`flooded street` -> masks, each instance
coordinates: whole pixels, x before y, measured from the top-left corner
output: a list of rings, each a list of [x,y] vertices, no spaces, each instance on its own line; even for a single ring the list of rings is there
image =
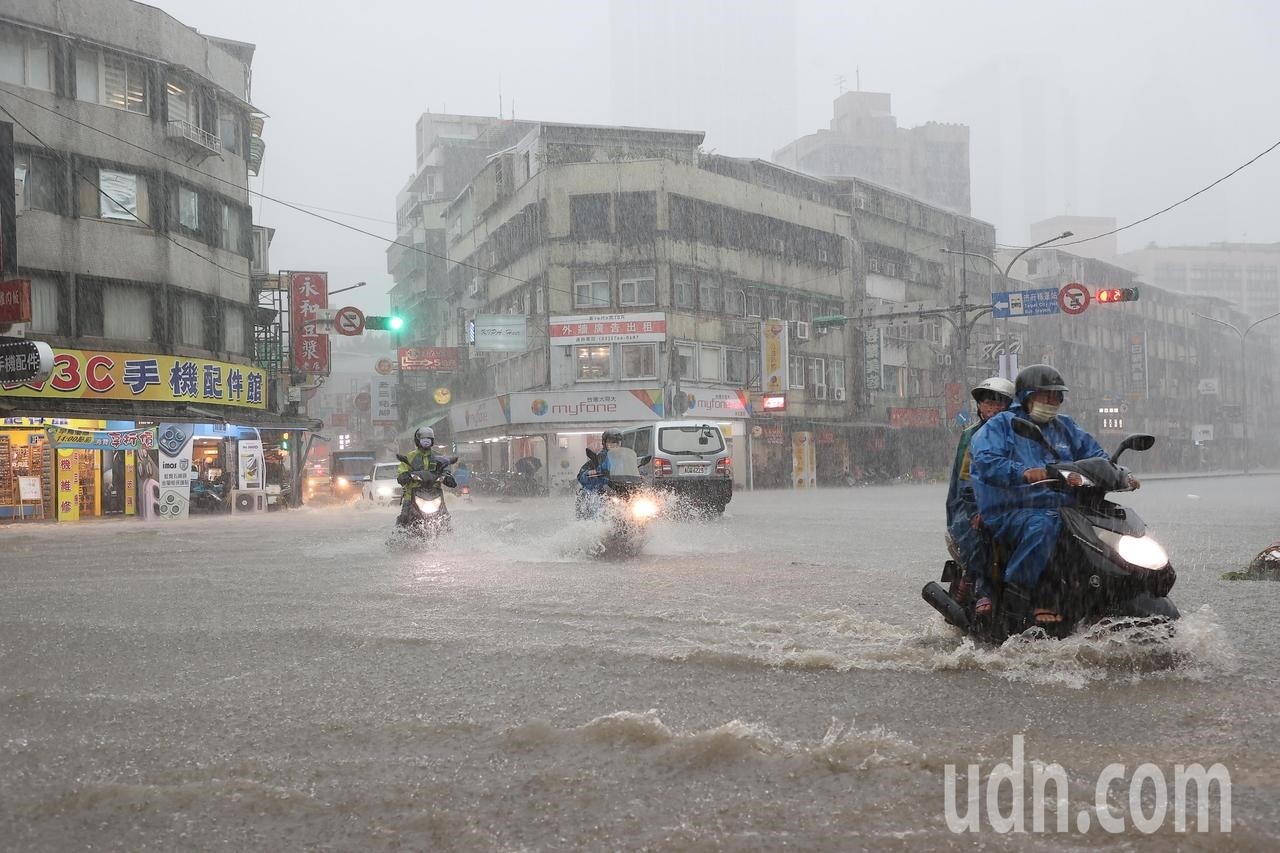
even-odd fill
[[[1127,765],[1224,764],[1232,780],[1232,847],[1269,849],[1280,831],[1276,607],[1280,585],[1219,580],[1278,536],[1274,477],[1152,480],[1130,499],[1171,553],[1180,577],[1171,596],[1185,615],[1172,644],[1152,650],[1117,635],[1062,641],[1015,641],[996,651],[964,643],[918,596],[942,564],[942,485],[739,494],[722,520],[658,524],[641,557],[600,563],[588,557],[597,529],[573,519],[569,497],[455,505],[456,533],[433,549],[387,549],[392,510],[305,509],[283,514],[145,525],[114,523],[2,528],[0,624],[0,847],[7,849],[639,849],[897,849],[970,845],[944,821],[944,766],[1008,762],[1015,734],[1024,736],[1027,761],[1059,762],[1071,779],[1072,836],[983,834],[989,849],[1108,848],[1118,840],[1102,830],[1075,833],[1076,814],[1093,802],[1094,781],[1105,764]],[[1223,848],[1216,833],[1128,832],[1126,849]],[[1127,814],[1127,787],[1116,786],[1115,814]]]

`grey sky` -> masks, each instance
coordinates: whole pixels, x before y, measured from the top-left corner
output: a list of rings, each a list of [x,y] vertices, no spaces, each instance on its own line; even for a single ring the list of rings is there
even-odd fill
[[[1123,224],[1146,215],[1204,186],[1280,139],[1275,81],[1280,80],[1280,5],[1269,0],[1207,2],[1045,2],[885,0],[853,3],[794,0],[795,127],[771,124],[768,102],[754,104],[759,120],[781,142],[828,126],[839,74],[848,88],[890,92],[900,126],[937,120],[971,125],[973,215],[996,223],[1002,243],[1022,244],[1030,220],[1063,213],[1114,216]],[[205,33],[255,43],[254,103],[267,113],[265,167],[254,188],[283,199],[383,220],[337,218],[389,237],[394,233],[394,197],[414,168],[413,124],[423,110],[493,115],[500,101],[518,117],[589,123],[636,123],[614,109],[610,77],[610,4],[603,2],[439,2],[284,3],[277,0],[160,0],[156,5]],[[1280,150],[1182,208],[1121,235],[1120,247],[1227,240],[1280,241],[1280,218],[1272,201],[1280,186]],[[367,311],[387,309],[384,243],[266,202],[256,219],[278,229],[271,260],[276,268],[329,270],[334,288],[362,279],[370,285],[348,296]],[[725,103],[742,97],[717,51],[710,51],[694,85],[723,90]],[[732,138],[707,122],[708,146],[730,155],[768,155],[764,150],[734,150]],[[751,15],[752,3],[688,0],[737,17]],[[760,58],[739,57],[745,70]]]

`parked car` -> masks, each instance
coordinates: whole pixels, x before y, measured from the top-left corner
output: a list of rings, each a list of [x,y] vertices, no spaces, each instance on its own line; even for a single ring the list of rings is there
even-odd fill
[[[721,514],[732,497],[733,480],[731,456],[723,433],[717,424],[704,421],[681,420],[654,422],[622,430],[622,445],[634,451],[639,459],[652,458],[639,469],[649,485],[686,499],[696,507]]]
[[[403,488],[397,481],[399,463],[379,463],[373,466],[369,480],[363,484],[362,499],[378,504],[398,503],[402,496]]]

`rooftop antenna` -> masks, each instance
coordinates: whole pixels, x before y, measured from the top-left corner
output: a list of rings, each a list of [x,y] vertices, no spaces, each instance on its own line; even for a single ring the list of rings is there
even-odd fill
[[[839,94],[843,94],[845,91],[846,76],[842,75],[837,75],[835,79],[838,87]]]
[[[856,90],[860,92],[861,91],[860,80],[860,67],[855,65],[855,82]]]
[[[503,110],[501,83],[501,76],[499,73],[498,80],[498,97],[499,107],[497,116],[500,120],[504,115]]]

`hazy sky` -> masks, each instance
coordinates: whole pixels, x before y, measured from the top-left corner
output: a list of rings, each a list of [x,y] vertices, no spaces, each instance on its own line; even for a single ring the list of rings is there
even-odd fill
[[[1280,4],[1271,0],[1042,2],[885,0],[866,2],[794,0],[795,126],[775,126],[767,102],[752,105],[778,142],[828,126],[841,74],[848,89],[890,92],[900,126],[943,120],[970,124],[973,214],[996,223],[1001,243],[1025,243],[1028,221],[1061,213],[1114,216],[1123,224],[1152,213],[1218,178],[1280,140]],[[611,98],[610,5],[605,2],[522,2],[370,0],[355,4],[315,0],[303,5],[272,0],[161,0],[154,4],[204,33],[256,44],[253,102],[267,114],[265,164],[254,188],[285,200],[380,220],[325,214],[390,238],[394,233],[394,198],[414,169],[414,123],[424,110],[493,115],[500,101],[518,117],[587,123],[630,123]],[[1279,149],[1232,179],[1178,209],[1120,235],[1120,248],[1227,240],[1280,241],[1280,153]],[[255,221],[278,229],[270,258],[275,268],[329,270],[333,288],[364,279],[370,285],[347,296],[367,311],[386,310],[385,243],[275,205],[255,202]],[[706,53],[705,76],[693,81],[731,102],[743,97],[719,47]],[[766,156],[769,151],[741,151],[708,123],[708,145],[727,155]],[[752,2],[687,0],[738,17],[751,15]],[[738,59],[749,68],[760,56]]]

